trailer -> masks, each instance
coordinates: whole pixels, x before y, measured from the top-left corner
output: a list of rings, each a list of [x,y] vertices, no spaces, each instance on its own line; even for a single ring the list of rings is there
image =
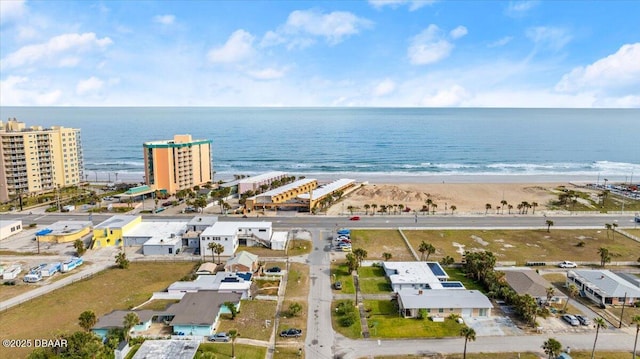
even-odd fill
[[[73,257],[68,260],[63,263],[62,263],[60,271],[64,273],[70,271],[83,264],[83,259],[80,257]]]
[[[23,281],[29,283],[34,283],[39,281],[42,280],[42,275],[41,271],[31,271],[30,273],[24,276]]]
[[[22,272],[22,267],[19,265],[13,265],[4,271],[3,275],[3,279],[6,280],[11,280],[17,278],[18,274]]]
[[[54,262],[56,263],[51,263],[46,266],[46,267],[42,269],[41,273],[43,277],[49,277],[60,271],[61,267],[61,263],[59,262]]]

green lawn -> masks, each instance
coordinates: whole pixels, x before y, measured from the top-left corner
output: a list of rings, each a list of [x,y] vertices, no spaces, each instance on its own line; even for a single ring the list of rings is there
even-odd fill
[[[178,301],[180,300],[154,300],[136,309],[141,310],[151,310],[162,311],[166,309],[169,305],[180,302]]]
[[[380,267],[362,267],[358,270],[359,274],[359,279],[361,292],[364,294],[370,294],[391,293],[391,287],[388,281],[385,276],[384,269]]]
[[[354,307],[355,315],[355,322],[351,325],[347,327],[342,326],[338,321],[343,317],[337,313],[335,309],[338,308],[339,304],[347,301],[343,300],[338,301],[332,301],[332,324],[334,331],[338,332],[346,337],[353,339],[357,339],[361,338],[361,324],[360,317],[358,313],[358,309]],[[355,302],[349,301],[352,305]]]
[[[466,277],[464,273],[461,268],[447,267],[449,268],[444,268],[446,273],[450,276],[449,281],[458,281],[462,282],[466,289],[471,290],[478,290],[484,293],[485,291],[484,287],[473,279]]]
[[[434,322],[427,318],[423,320],[404,318],[399,316],[396,302],[392,302],[387,300],[365,300],[365,307],[371,309],[368,321],[369,325],[373,326],[370,330],[371,336],[377,338],[411,338],[434,337],[458,337],[462,326],[455,321],[447,319],[441,323]]]
[[[216,359],[232,358],[231,354],[232,352],[232,343],[204,343],[200,345],[196,354],[196,358],[200,358],[202,354],[207,352],[214,353]],[[267,349],[266,347],[260,347],[241,344],[235,344],[235,357],[245,359],[261,359],[265,358]]]
[[[332,277],[335,276],[335,281],[342,281],[342,290],[337,290],[334,292],[338,293],[351,294],[355,294],[355,289],[352,275],[348,271],[348,267],[343,263],[338,264],[336,263],[331,263],[331,269]]]
[[[297,256],[310,253],[313,248],[313,244],[311,241],[307,240],[294,239],[289,241],[287,251],[287,256]]]
[[[619,234],[614,235],[609,231],[609,238],[602,219],[602,229],[556,230],[552,227],[548,233],[541,218],[540,229],[525,230],[403,230],[413,248],[417,250],[422,241],[436,246],[436,252],[428,259],[437,261],[448,255],[459,261],[463,258],[454,244],[464,245],[464,250],[487,250],[493,252],[496,256],[498,261],[515,261],[519,266],[528,261],[547,261],[552,264],[565,260],[599,262],[598,248],[607,247],[612,255],[612,261],[636,261],[640,250],[640,243],[629,239]],[[557,219],[554,225],[562,225],[562,219]],[[396,232],[389,230],[390,234]]]
[[[78,317],[84,310],[92,310],[99,317],[113,310],[131,308],[148,300],[153,292],[165,290],[169,285],[194,270],[194,263],[172,262],[156,262],[152,263],[132,262],[127,270],[109,269],[99,273],[88,279],[74,283],[0,313],[0,331],[5,337],[18,339],[25,338],[53,338],[59,332],[73,332],[81,329],[78,323]],[[8,357],[22,357],[32,350],[6,350]]]
[[[286,288],[285,295],[287,299],[296,300],[301,300],[305,301],[308,299],[309,289],[309,268],[307,265],[300,263],[290,263]]]
[[[273,358],[276,359],[297,359],[304,358],[304,345],[303,343],[299,346],[277,346],[274,353]],[[299,350],[302,349],[302,351]]]
[[[397,230],[355,230],[351,231],[352,248],[363,248],[367,250],[368,254],[367,259],[372,260],[383,260],[382,254],[386,252],[392,254],[391,260],[398,261],[410,261],[415,259],[410,252],[400,234]]]
[[[216,332],[227,332],[231,329],[235,329],[245,338],[268,341],[272,331],[274,321],[277,301],[250,300],[242,300],[240,310],[235,319],[231,320],[229,315],[222,315]],[[267,327],[265,320],[270,320],[271,324]]]

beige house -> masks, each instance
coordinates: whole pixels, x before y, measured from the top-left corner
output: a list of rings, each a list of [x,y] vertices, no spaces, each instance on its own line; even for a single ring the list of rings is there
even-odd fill
[[[257,271],[258,267],[258,260],[259,256],[245,251],[240,251],[233,257],[229,259],[225,265],[225,271],[232,272],[253,272]]]

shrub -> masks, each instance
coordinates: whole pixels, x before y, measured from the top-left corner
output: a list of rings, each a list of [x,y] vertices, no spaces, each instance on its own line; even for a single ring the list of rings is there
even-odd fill
[[[426,319],[428,316],[427,310],[423,308],[421,309],[419,309],[417,319],[422,320]]]
[[[348,327],[354,324],[356,321],[355,315],[353,313],[349,313],[351,314],[346,315],[339,320],[341,326],[346,327]]]
[[[585,246],[585,242],[583,241],[581,241],[575,246],[579,247],[583,247]]]

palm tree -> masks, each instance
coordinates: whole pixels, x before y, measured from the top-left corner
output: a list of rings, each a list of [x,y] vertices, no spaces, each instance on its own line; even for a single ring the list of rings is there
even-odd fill
[[[612,224],[606,223],[605,226],[607,237],[608,240],[609,238],[609,231],[612,230]]]
[[[236,329],[232,329],[228,331],[227,334],[231,340],[232,348],[232,353],[231,355],[232,359],[235,359],[235,342],[238,336],[240,336],[240,335]]]
[[[569,300],[574,298],[578,295],[579,291],[578,287],[574,284],[570,284],[567,289],[568,291],[568,297],[563,309],[563,312],[565,312],[569,302]]]
[[[555,288],[551,286],[546,289],[546,295],[547,303],[549,304],[551,303],[551,299],[554,297],[555,293]]]
[[[429,256],[434,253],[436,252],[436,248],[431,244],[430,243],[427,245],[427,249],[426,251],[427,255],[425,259],[425,261],[428,261]]]
[[[366,258],[368,254],[366,250],[362,248],[357,248],[353,250],[353,254],[358,262],[358,266],[361,266],[362,261]]]
[[[223,253],[225,249],[223,245],[219,243],[216,243],[215,247],[213,250],[218,256],[218,264],[222,263],[221,262],[220,257],[221,253]]]
[[[95,314],[92,310],[88,310],[83,312],[82,312],[79,317],[79,325],[88,332],[90,331],[93,326],[97,323],[97,319]]]
[[[604,247],[600,247],[602,248],[599,248],[598,253],[600,256],[601,263],[601,267],[603,267],[604,268],[606,264],[607,263],[611,261],[611,257],[610,253],[608,249]]]
[[[537,202],[533,202],[532,201],[531,206],[533,209],[533,210],[532,214],[535,214],[535,209],[538,205],[538,203]]]
[[[485,206],[485,216],[488,212],[492,207],[490,203],[486,203]]]
[[[207,247],[212,251],[212,263],[214,260],[214,251],[216,248],[218,243],[212,242],[210,242]]]
[[[398,209],[400,213],[401,214],[402,214],[404,207],[404,205],[402,204],[398,204]]]
[[[592,349],[591,359],[594,359],[597,340],[599,332],[600,327],[606,327],[606,323],[604,319],[601,317],[599,317],[594,319],[594,323],[596,326],[596,333],[594,341],[593,350]]]
[[[75,240],[73,245],[77,252],[78,256],[82,256],[85,252],[86,250],[84,246],[84,242],[80,239],[76,239],[78,240]]]
[[[384,252],[382,255],[385,261],[389,261],[392,257],[392,254],[387,252]]]
[[[454,205],[452,205],[450,206],[451,212],[452,216],[453,215],[455,210],[458,208]]]
[[[547,355],[549,359],[553,359],[557,357],[559,355],[562,348],[562,344],[557,340],[553,338],[550,338],[546,341],[545,341],[542,347]]]
[[[228,309],[231,315],[231,319],[234,320],[237,314],[237,309],[236,305],[233,302],[229,301],[225,301],[223,305]]]
[[[431,205],[433,204],[433,202],[430,198],[425,201],[427,208],[427,214],[429,213]]]
[[[474,329],[471,328],[467,326],[464,326],[460,331],[460,335],[465,337],[464,349],[463,354],[463,359],[466,359],[466,355],[467,343],[469,341],[475,341],[476,337],[476,333],[475,333]]]
[[[550,231],[550,227],[554,225],[554,222],[551,220],[546,220],[547,230],[548,234]]]
[[[509,204],[508,205],[508,213],[510,216],[510,212],[512,208],[513,210],[513,205]]]
[[[375,214],[375,212],[378,206],[377,204],[372,204],[371,206],[372,210],[372,214],[376,215]]]
[[[365,215],[368,215],[368,210],[369,210],[371,206],[369,204],[365,204],[364,206],[366,213],[365,211]]]
[[[636,351],[638,339],[638,335],[640,331],[640,315],[636,315],[632,318],[631,322],[634,324],[636,324],[636,331],[634,344],[633,355],[632,359],[636,359]]]
[[[129,312],[131,313],[126,314],[123,320],[123,325],[125,340],[128,341],[130,334],[131,329],[140,322],[137,314],[133,312]]]
[[[124,251],[120,251],[115,257],[115,261],[118,268],[123,269],[127,269],[129,265],[129,260],[128,260]]]
[[[432,209],[432,214],[435,215],[436,209],[438,207],[436,203],[432,203],[431,205]]]
[[[424,254],[428,249],[428,244],[424,241],[422,241],[419,246],[418,250],[421,254],[420,262],[424,260]]]
[[[505,207],[506,207],[508,203],[507,201],[503,199],[504,200],[500,200],[502,201],[500,202],[502,206],[502,213],[503,215],[503,211]]]
[[[612,225],[612,239],[615,240],[615,235],[616,229],[618,226],[618,224],[614,222]]]
[[[347,205],[347,210],[349,211],[352,216],[353,214],[353,212],[355,207],[351,205],[349,205],[348,207]]]

